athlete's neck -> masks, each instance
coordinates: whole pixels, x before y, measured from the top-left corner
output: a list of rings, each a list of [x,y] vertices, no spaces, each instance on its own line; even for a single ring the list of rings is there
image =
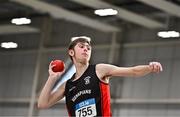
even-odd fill
[[[85,72],[89,65],[89,63],[84,64],[80,63],[76,63],[75,65],[74,63],[76,70],[76,72],[74,80],[76,80],[81,77],[84,72]]]

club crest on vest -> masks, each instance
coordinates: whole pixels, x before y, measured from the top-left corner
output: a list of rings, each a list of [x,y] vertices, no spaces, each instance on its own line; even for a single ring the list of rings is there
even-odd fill
[[[85,83],[86,85],[90,83],[90,78],[92,77],[88,76],[84,78]]]

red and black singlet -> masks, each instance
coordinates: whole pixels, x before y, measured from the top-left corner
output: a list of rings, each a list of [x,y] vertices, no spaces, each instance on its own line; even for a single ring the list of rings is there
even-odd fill
[[[104,116],[104,117],[111,116],[110,101],[110,93],[109,84],[107,84],[103,82],[97,77],[95,67],[96,69],[96,65],[89,65],[88,67],[82,76],[77,80],[73,81],[75,74],[73,75],[71,79],[69,79],[66,83],[65,94],[66,100],[66,104],[69,116],[81,117],[85,117]]]

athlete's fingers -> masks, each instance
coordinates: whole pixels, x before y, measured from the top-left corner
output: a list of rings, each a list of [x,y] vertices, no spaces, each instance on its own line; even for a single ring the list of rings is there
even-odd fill
[[[162,67],[162,65],[158,62],[150,62],[149,65],[152,70],[152,72],[158,73],[163,70]]]
[[[151,69],[151,71],[155,71],[154,70],[153,62],[150,62],[149,65]]]
[[[159,64],[157,62],[153,62],[154,70],[154,72],[159,73],[160,69]]]
[[[52,69],[55,65],[52,64],[53,61],[51,61],[49,65],[49,70],[48,68],[49,74],[53,73],[53,70]]]

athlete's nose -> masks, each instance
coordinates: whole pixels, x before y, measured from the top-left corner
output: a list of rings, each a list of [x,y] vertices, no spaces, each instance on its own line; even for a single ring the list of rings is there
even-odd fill
[[[87,47],[84,47],[84,51],[87,52],[88,48],[87,50]]]

